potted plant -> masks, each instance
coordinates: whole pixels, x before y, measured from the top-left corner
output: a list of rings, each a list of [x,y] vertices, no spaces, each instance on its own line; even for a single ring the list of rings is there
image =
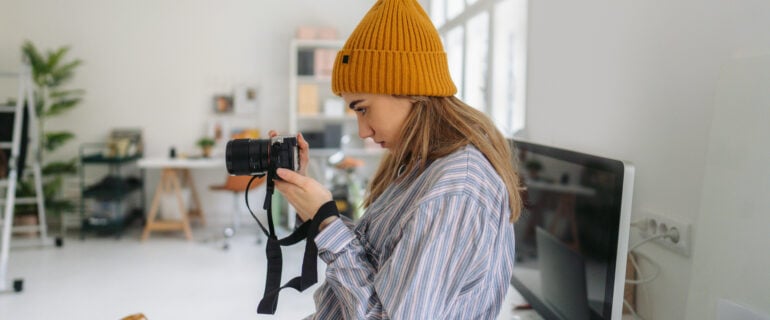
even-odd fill
[[[50,161],[46,157],[74,138],[74,133],[64,130],[46,130],[46,121],[51,118],[62,114],[72,109],[82,101],[84,90],[66,88],[66,84],[73,78],[75,69],[82,63],[79,59],[66,60],[65,56],[69,51],[69,47],[62,47],[43,53],[36,48],[32,42],[26,41],[22,47],[22,57],[30,65],[35,86],[34,90],[35,106],[37,117],[37,126],[39,141],[36,147],[38,154],[29,157],[38,157],[42,167],[43,193],[46,211],[56,215],[68,210],[74,210],[74,201],[60,196],[65,175],[74,175],[77,171],[76,165],[77,157],[62,161]],[[34,177],[27,175],[21,177],[17,193],[17,197],[28,197],[35,194]],[[18,212],[23,215],[31,213],[36,214],[36,205],[19,205]]]
[[[210,157],[212,148],[215,144],[215,140],[211,138],[207,137],[202,137],[197,141],[197,145],[201,148],[203,157]]]

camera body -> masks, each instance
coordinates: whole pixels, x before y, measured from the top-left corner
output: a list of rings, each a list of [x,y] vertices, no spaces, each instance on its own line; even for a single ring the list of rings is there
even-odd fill
[[[277,136],[269,139],[235,139],[228,142],[226,148],[226,166],[229,174],[241,176],[268,175],[268,178],[280,179],[275,173],[278,168],[284,168],[299,172],[300,167],[299,160],[299,149],[296,137],[288,136]]]

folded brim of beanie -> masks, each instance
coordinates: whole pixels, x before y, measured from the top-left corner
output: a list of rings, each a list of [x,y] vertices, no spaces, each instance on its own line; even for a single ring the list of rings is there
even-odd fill
[[[456,91],[447,67],[447,57],[443,51],[435,52],[414,52],[371,50],[343,50],[338,52],[335,63],[336,67],[333,77],[333,86],[335,94],[348,93],[362,93],[385,94],[439,96],[452,96]]]

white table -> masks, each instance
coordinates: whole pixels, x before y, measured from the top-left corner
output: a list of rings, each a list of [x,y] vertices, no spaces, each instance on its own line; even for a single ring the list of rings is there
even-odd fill
[[[172,158],[157,157],[139,159],[138,166],[144,169],[161,169],[161,176],[155,191],[142,235],[142,242],[149,237],[151,231],[184,231],[187,240],[192,240],[192,233],[190,227],[190,218],[197,218],[202,224],[206,224],[199,198],[190,173],[190,169],[225,169],[225,158]],[[156,220],[159,208],[160,200],[164,193],[175,193],[179,205],[181,216],[181,220]],[[183,185],[190,189],[191,197],[191,208],[187,207],[183,201],[182,190]]]

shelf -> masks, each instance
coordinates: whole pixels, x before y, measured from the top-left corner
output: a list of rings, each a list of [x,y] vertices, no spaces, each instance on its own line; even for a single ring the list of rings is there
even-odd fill
[[[309,153],[309,157],[326,157],[330,156],[335,153],[341,151],[347,156],[358,157],[379,157],[385,154],[385,149],[378,148],[374,149],[359,148],[343,149],[345,150],[334,148],[311,148]]]
[[[322,84],[331,86],[331,77],[323,77],[312,75],[298,75],[297,78],[297,83],[300,84]]]
[[[297,120],[305,122],[337,122],[356,121],[356,117],[354,115],[336,116],[329,116],[321,114],[316,115],[299,115]]]
[[[119,201],[130,195],[134,191],[142,189],[142,181],[137,178],[130,178],[108,177],[98,183],[90,186],[84,189],[82,195],[83,198],[100,200],[101,201]]]
[[[344,40],[333,40],[311,39],[293,39],[292,41],[294,45],[295,45],[297,49],[311,49],[322,48],[337,49],[341,48],[344,44]]]
[[[137,167],[138,160],[142,158],[141,154],[122,157],[110,157],[103,155],[110,149],[108,143],[85,143],[80,145],[80,188],[81,192],[80,209],[81,227],[80,238],[84,239],[87,232],[94,231],[101,233],[111,233],[119,237],[129,221],[142,217],[144,208],[143,177],[138,175],[121,173],[125,166]],[[94,183],[86,185],[86,173],[88,167],[103,165],[109,166],[109,173]],[[100,207],[96,210],[87,210],[87,203]],[[133,200],[134,195],[142,200],[138,206]]]
[[[94,155],[90,155],[82,157],[82,163],[96,164],[100,163],[101,164],[121,164],[130,162],[135,161],[143,157],[141,155],[137,155],[126,157],[105,157],[99,153]]]
[[[96,212],[89,212],[88,215],[81,219],[81,239],[84,239],[84,232],[95,232],[106,235],[109,234],[113,234],[119,239],[125,227],[131,224],[136,220],[142,220],[143,216],[142,211],[138,209],[134,209],[127,213],[128,214],[113,217],[107,214]]]

